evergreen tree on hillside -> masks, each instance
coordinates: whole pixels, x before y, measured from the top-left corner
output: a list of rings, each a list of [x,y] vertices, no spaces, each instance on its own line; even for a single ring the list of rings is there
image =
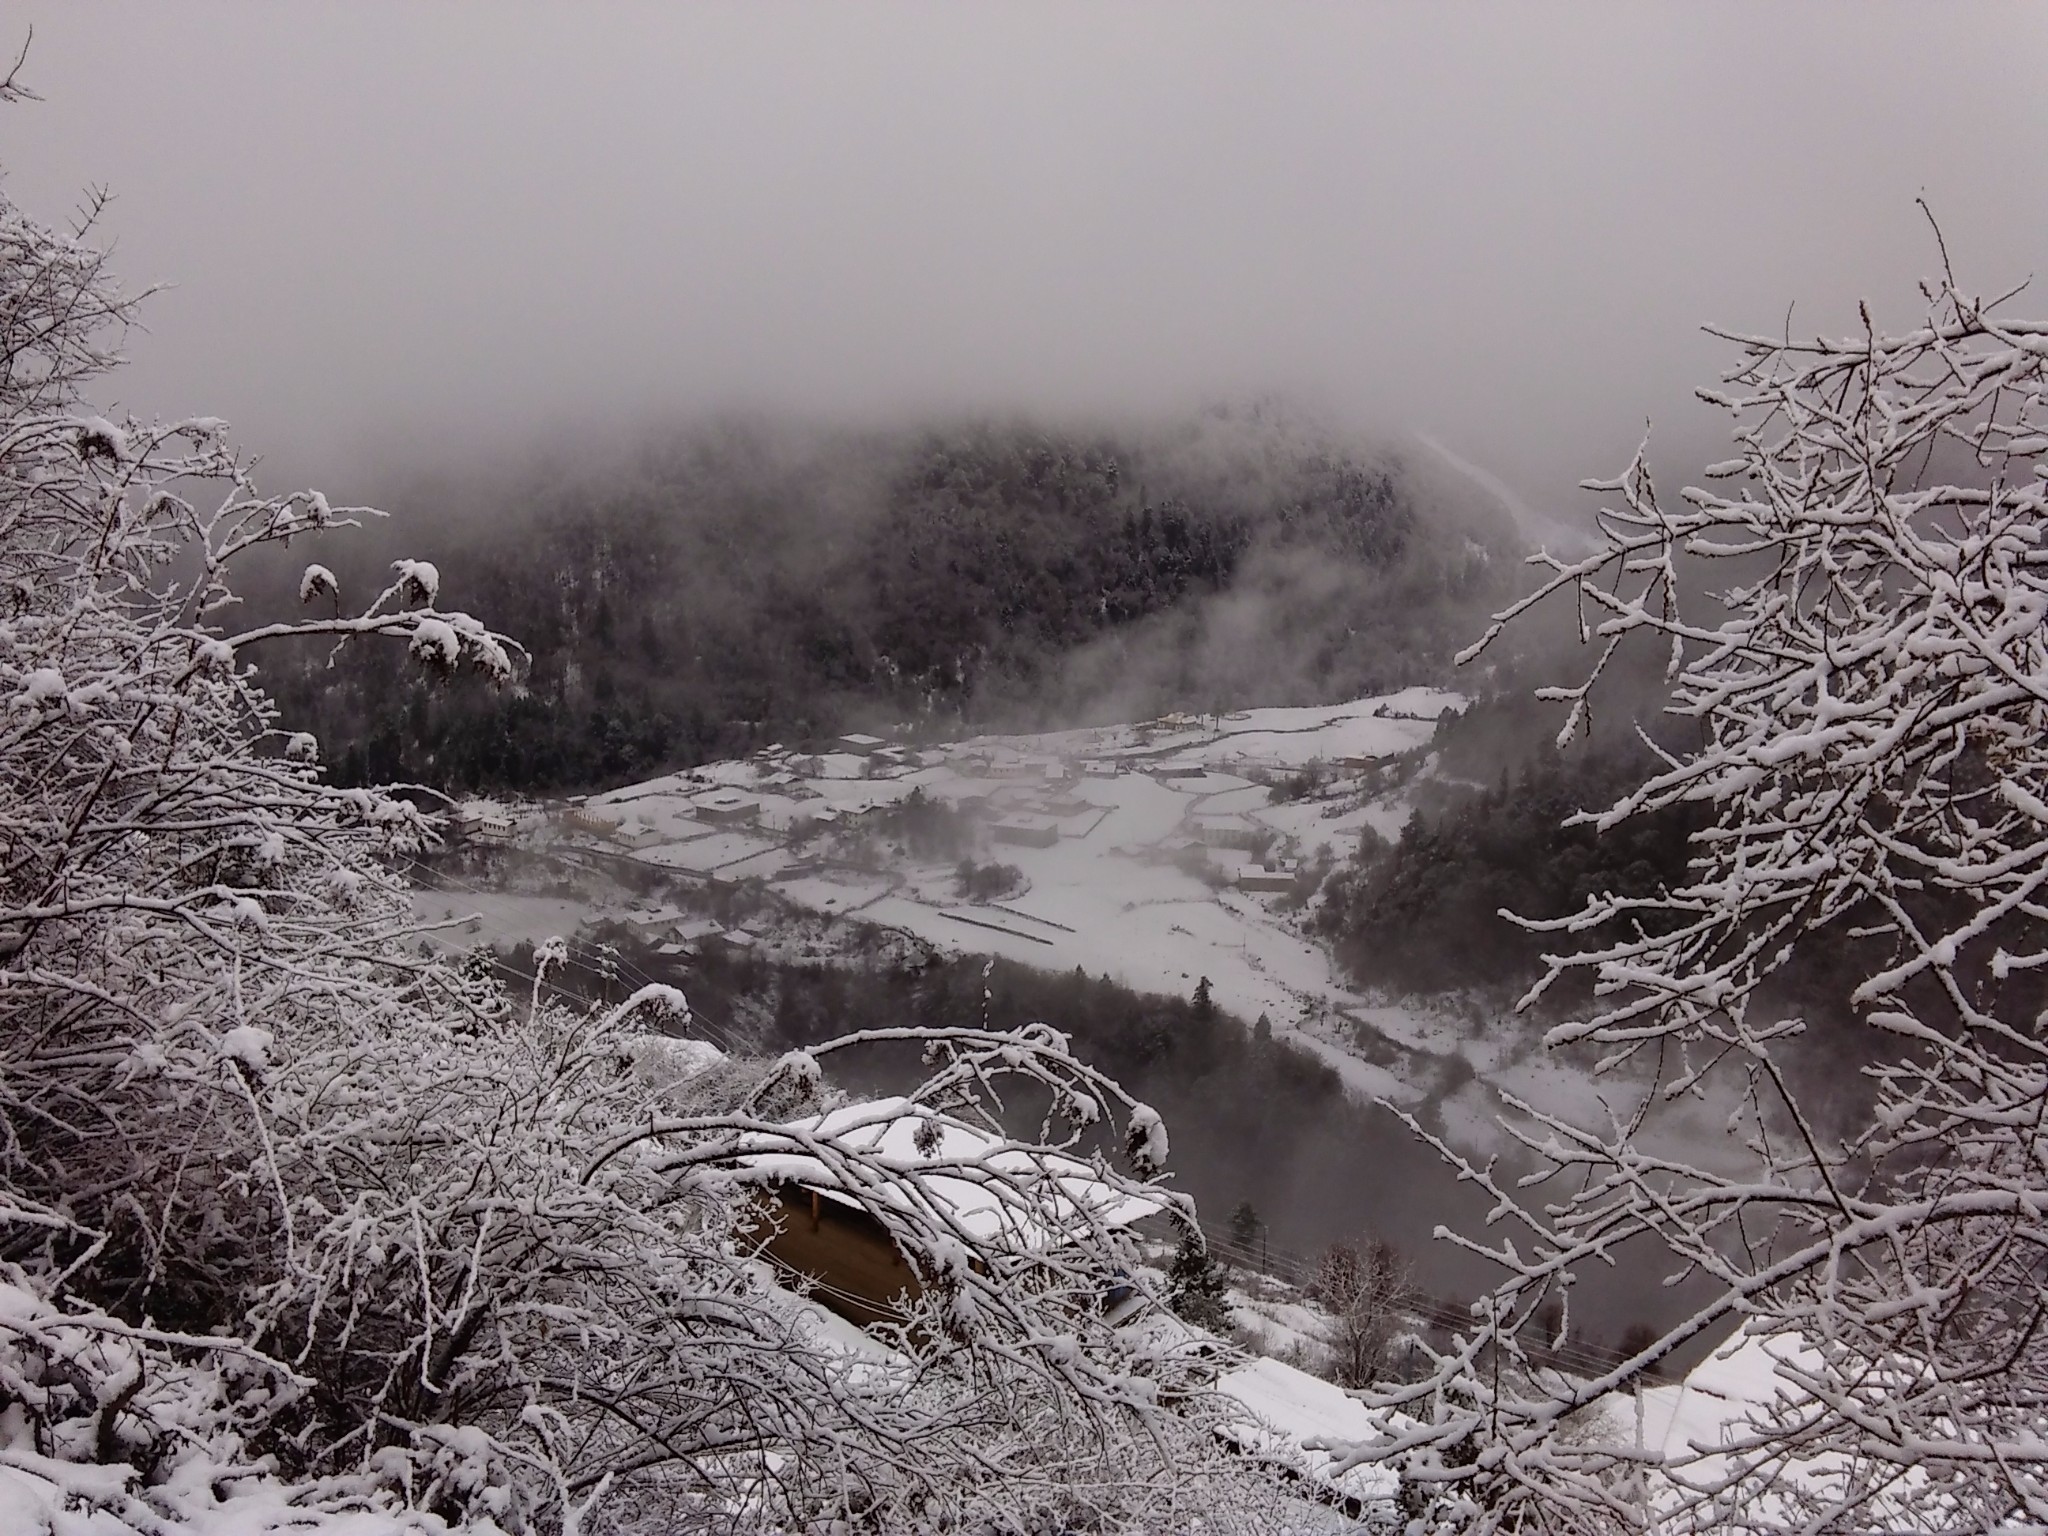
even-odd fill
[[[807,437],[791,428],[700,428],[648,443],[625,469],[613,458],[522,466],[516,484],[454,481],[412,491],[432,544],[418,552],[467,573],[478,611],[531,646],[535,663],[521,694],[419,685],[386,659],[305,649],[265,659],[274,691],[319,732],[353,783],[403,777],[447,787],[586,788],[744,752],[770,741],[815,742],[880,709],[949,731],[963,724],[1023,723],[1100,697],[1095,660],[1107,657],[1118,691],[1160,708],[1272,701],[1274,655],[1294,659],[1298,690],[1347,698],[1440,668],[1469,608],[1475,618],[1509,560],[1440,573],[1439,541],[1412,537],[1426,485],[1394,453],[1272,420],[1203,419],[1196,434],[1140,429],[1117,441],[1014,423]],[[1272,623],[1265,643],[1217,651],[1202,644],[1214,595],[1240,594]],[[333,559],[345,583],[365,581],[388,556],[369,532]],[[288,605],[295,575],[279,564],[273,604]]]

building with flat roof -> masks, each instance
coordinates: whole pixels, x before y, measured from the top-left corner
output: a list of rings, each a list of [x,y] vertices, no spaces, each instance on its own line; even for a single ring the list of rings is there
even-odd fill
[[[456,828],[472,840],[484,842],[508,842],[515,832],[514,820],[504,807],[489,801],[473,800],[464,802],[456,807],[453,818]]]
[[[670,929],[685,916],[680,908],[665,905],[647,909],[626,911],[622,920],[630,927],[642,932]]]
[[[702,819],[723,824],[750,823],[758,819],[760,812],[760,802],[754,798],[734,790],[722,790],[698,797],[692,804],[696,815]]]
[[[1290,869],[1266,869],[1256,865],[1243,867],[1236,875],[1236,883],[1240,889],[1257,893],[1285,893],[1293,890],[1295,883],[1295,872]]]
[[[610,839],[617,831],[621,822],[616,818],[604,815],[586,805],[573,805],[561,815],[563,823],[570,829]]]
[[[990,827],[990,836],[994,841],[1016,845],[1039,847],[1050,847],[1058,842],[1061,830],[1057,822],[1049,818],[1035,815],[1013,815],[992,823]]]

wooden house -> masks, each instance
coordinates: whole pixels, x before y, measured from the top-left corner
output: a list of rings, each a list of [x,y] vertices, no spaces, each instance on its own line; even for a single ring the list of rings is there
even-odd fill
[[[766,1235],[761,1251],[783,1278],[807,1287],[814,1300],[860,1326],[903,1322],[909,1307],[923,1292],[923,1284],[881,1221],[870,1213],[792,1180],[773,1182],[762,1194],[760,1231]]]
[[[990,1247],[1046,1248],[1084,1241],[1098,1226],[1127,1227],[1160,1214],[1164,1203],[1135,1198],[1101,1183],[1087,1164],[1061,1156],[1036,1161],[984,1130],[894,1098],[848,1105],[792,1127],[874,1151],[894,1166],[915,1174],[920,1165],[986,1167],[992,1180],[935,1171],[901,1187],[885,1186],[869,1199],[946,1216],[958,1232]],[[829,1164],[784,1144],[739,1159],[758,1178],[759,1252],[781,1277],[839,1315],[862,1326],[901,1321],[925,1287],[881,1218],[847,1193]],[[1025,1177],[1048,1167],[1058,1183],[1050,1201],[1023,1199],[1001,1176]]]

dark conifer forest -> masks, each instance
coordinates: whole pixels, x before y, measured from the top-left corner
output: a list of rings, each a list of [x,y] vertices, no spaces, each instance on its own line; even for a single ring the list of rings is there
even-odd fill
[[[1347,697],[1436,675],[1513,572],[1519,545],[1500,510],[1415,445],[1362,445],[1266,404],[1143,426],[1060,432],[1029,423],[967,423],[917,430],[823,430],[746,421],[645,436],[613,452],[587,447],[531,458],[516,472],[395,474],[379,498],[395,515],[316,552],[351,593],[375,592],[394,553],[435,560],[465,607],[529,648],[532,670],[517,689],[417,679],[395,657],[307,648],[271,668],[288,716],[313,728],[342,783],[418,780],[445,787],[559,791],[607,785],[780,741],[796,746],[868,724],[935,734]],[[298,569],[278,566],[267,602],[295,607]]]

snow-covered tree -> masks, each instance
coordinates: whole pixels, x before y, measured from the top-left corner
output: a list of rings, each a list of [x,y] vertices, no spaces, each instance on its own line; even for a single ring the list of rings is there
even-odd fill
[[[1256,1524],[1246,1469],[1223,1456],[1205,1420],[1202,1367],[1107,1326],[1097,1305],[1107,1275],[1138,1266],[1114,1222],[1067,1193],[1076,1160],[1114,1197],[1186,1206],[1158,1182],[1166,1135],[1156,1116],[1074,1059],[1055,1031],[905,1030],[839,1040],[692,1098],[637,1068],[652,1038],[689,1022],[682,997],[659,986],[587,1012],[538,983],[520,1008],[493,991],[486,967],[424,955],[397,860],[434,841],[437,826],[406,797],[328,785],[313,741],[279,721],[252,665],[266,644],[292,636],[403,643],[422,666],[517,685],[518,649],[442,601],[442,573],[410,559],[355,609],[324,566],[306,566],[299,621],[239,624],[231,574],[240,558],[360,519],[314,492],[263,495],[217,419],[107,420],[87,403],[136,314],[89,237],[44,228],[0,198],[0,1507],[62,1530],[302,1529],[345,1518],[349,1529],[595,1530],[700,1528],[995,1529]],[[886,1343],[853,1346],[766,1275],[752,1171],[777,1148],[832,1170],[842,1194],[887,1227],[926,1285],[907,1327]],[[803,1120],[839,1052],[921,1045],[929,1069],[907,1112],[999,1119],[1006,1084],[1034,1105],[1035,1132],[939,1170],[915,1169]],[[1000,1214],[997,1240],[941,1194],[939,1176]],[[539,951],[542,977],[565,956],[559,942]]]
[[[1552,1045],[1595,1045],[1617,1081],[1614,1122],[1588,1126],[1517,1103],[1519,1133],[1538,1171],[1520,1183],[1470,1168],[1500,1201],[1495,1236],[1465,1240],[1508,1272],[1474,1332],[1429,1380],[1393,1398],[1430,1421],[1356,1454],[1403,1460],[1446,1492],[1439,1510],[1481,1528],[1616,1528],[1656,1518],[1669,1530],[2039,1529],[2048,1519],[2048,1139],[2042,972],[2048,961],[2048,326],[1965,295],[1951,278],[1929,288],[1925,323],[1887,335],[1869,317],[1841,339],[1726,335],[1741,359],[1709,400],[1732,414],[1737,453],[1674,502],[1660,496],[1640,456],[1606,491],[1599,548],[1579,560],[1548,558],[1548,582],[1500,622],[1557,593],[1575,598],[1597,661],[1583,685],[1552,690],[1578,731],[1619,646],[1649,641],[1669,655],[1670,711],[1697,727],[1697,749],[1666,754],[1648,783],[1584,819],[1601,828],[1681,804],[1703,818],[1683,885],[1643,897],[1594,896],[1575,916],[1534,926],[1561,941],[1528,1005],[1566,974],[1591,980],[1591,1006],[1548,1031]],[[1720,1448],[1647,1481],[1629,1474],[1628,1452],[1559,1435],[1566,1416],[1736,1323],[1775,1341],[1785,1393]],[[1523,1325],[1629,1241],[1662,1245],[1673,1273],[1711,1282],[1711,1299],[1603,1377],[1572,1381],[1527,1362]],[[1813,1111],[1790,1053],[1797,1036],[1828,1027],[1871,1105],[1846,1132]],[[1851,973],[1834,1020],[1800,1015],[1791,978],[1821,955]],[[1727,1155],[1688,1159],[1659,1125],[1706,1105],[1727,1122]]]
[[[1265,1225],[1253,1202],[1247,1198],[1236,1206],[1229,1217],[1228,1230],[1232,1244],[1244,1255],[1254,1252],[1265,1230]],[[1267,1020],[1267,1030],[1270,1035],[1270,1022]]]

